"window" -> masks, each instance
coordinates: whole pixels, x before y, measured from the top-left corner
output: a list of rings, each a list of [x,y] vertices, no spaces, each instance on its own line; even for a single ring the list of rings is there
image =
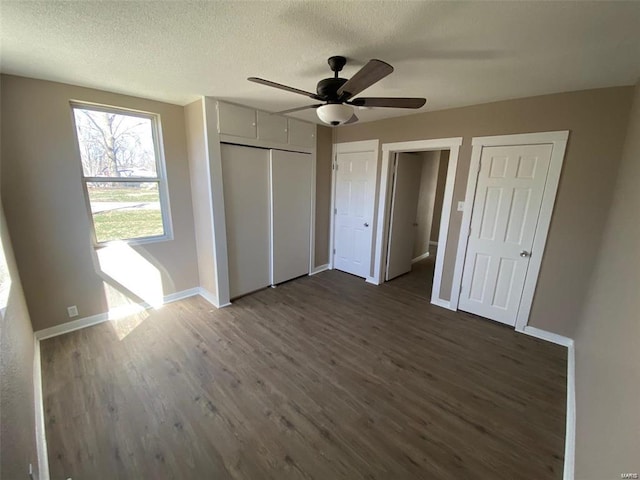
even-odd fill
[[[171,234],[164,160],[160,146],[158,117],[154,115],[111,108],[72,104],[73,113],[82,167],[82,179],[93,223],[94,237],[97,244],[119,240],[143,242],[170,238]]]

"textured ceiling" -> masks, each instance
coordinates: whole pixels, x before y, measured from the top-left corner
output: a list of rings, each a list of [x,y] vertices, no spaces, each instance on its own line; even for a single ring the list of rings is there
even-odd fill
[[[6,73],[65,82],[181,104],[189,103],[204,94],[272,111],[313,103],[310,99],[250,83],[245,77],[258,76],[314,92],[317,80],[331,75],[325,59],[337,54],[349,57],[342,76],[349,77],[370,58],[378,58],[393,64],[395,72],[362,94],[368,96],[424,96],[429,100],[423,110],[434,110],[541,94],[636,83],[640,75],[640,2],[239,2],[0,2],[1,70]],[[376,109],[357,112],[362,121],[415,113],[396,109]],[[293,115],[317,121],[313,111]]]

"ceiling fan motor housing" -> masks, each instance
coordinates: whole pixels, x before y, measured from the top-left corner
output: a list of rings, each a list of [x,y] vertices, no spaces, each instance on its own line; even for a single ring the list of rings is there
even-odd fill
[[[347,79],[341,78],[325,78],[327,79],[320,80],[317,85],[317,94],[321,97],[329,102],[338,102],[338,98],[337,91],[343,84],[347,82]]]

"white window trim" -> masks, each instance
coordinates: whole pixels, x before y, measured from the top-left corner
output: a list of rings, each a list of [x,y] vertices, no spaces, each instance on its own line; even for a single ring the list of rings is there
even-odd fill
[[[129,245],[138,245],[162,242],[174,240],[169,197],[166,163],[162,138],[162,127],[160,115],[155,113],[91,103],[89,102],[72,100],[70,104],[75,143],[86,207],[89,217],[92,242],[95,248],[102,248],[116,242],[123,242]],[[112,240],[105,242],[98,242],[95,227],[87,186],[91,182],[104,182],[115,177],[85,177],[82,165],[81,154],[74,112],[75,108],[113,113],[143,118],[151,120],[151,126],[156,164],[156,177],[126,177],[116,182],[153,182],[158,183],[159,200],[164,230],[163,235],[127,239]]]

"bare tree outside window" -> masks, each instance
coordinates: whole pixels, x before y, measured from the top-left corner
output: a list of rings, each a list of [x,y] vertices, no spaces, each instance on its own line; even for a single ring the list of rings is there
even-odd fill
[[[157,119],[153,116],[106,109],[74,105],[73,110],[84,182],[91,209],[95,234],[97,243],[119,240],[162,238],[168,235],[165,219],[167,214],[163,197],[166,191],[159,162],[162,160],[156,146]]]

